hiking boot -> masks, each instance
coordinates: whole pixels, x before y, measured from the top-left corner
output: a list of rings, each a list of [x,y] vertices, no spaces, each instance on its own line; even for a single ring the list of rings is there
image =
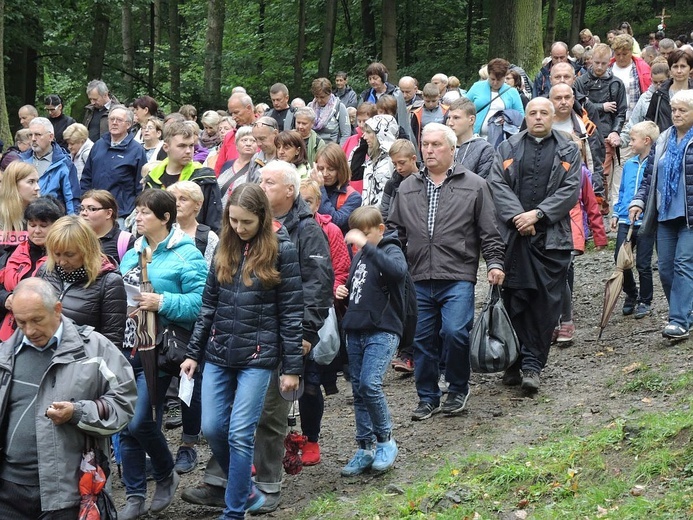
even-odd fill
[[[521,387],[525,390],[531,392],[537,392],[539,388],[540,384],[540,376],[539,372],[530,370],[526,371],[523,371]]]
[[[420,401],[417,407],[412,414],[411,420],[416,421],[422,421],[428,419],[433,415],[441,411],[441,408],[439,404],[435,405],[431,403]]]
[[[622,314],[625,316],[632,315],[634,312],[636,304],[637,299],[633,297],[627,296],[624,303],[622,311]]]
[[[374,459],[371,467],[372,471],[380,473],[387,471],[392,468],[398,453],[398,447],[393,438],[386,442],[377,442]]]
[[[170,506],[173,500],[175,493],[180,481],[179,475],[174,470],[171,475],[161,481],[157,482],[155,490],[150,507],[150,513],[160,513]]]
[[[247,499],[245,507],[246,511],[251,513],[256,512],[265,504],[266,498],[264,494],[253,484],[251,487],[251,492]]]
[[[647,316],[651,315],[652,311],[651,309],[651,305],[643,303],[638,303],[635,309],[634,316],[635,319],[641,319]]]
[[[404,356],[401,356],[394,359],[391,363],[391,365],[395,372],[406,373],[413,373],[414,369],[414,363],[412,358]]]
[[[575,326],[573,322],[569,321],[560,324],[558,335],[556,340],[558,344],[563,344],[572,342],[575,334]]]
[[[445,402],[441,407],[441,411],[444,415],[449,416],[455,415],[462,412],[465,407],[470,394],[470,390],[466,394],[458,393],[460,394],[453,393],[449,393]]]
[[[145,501],[144,497],[134,496],[129,496],[125,506],[117,512],[117,518],[124,520],[135,520],[145,515],[146,515]]]
[[[194,447],[180,446],[177,452],[174,468],[174,471],[179,474],[184,474],[193,471],[197,465],[198,459],[198,455],[196,450]]]
[[[350,461],[341,469],[341,475],[347,477],[359,475],[369,470],[373,464],[374,460],[374,450],[367,450],[359,448]]]
[[[685,339],[689,337],[689,331],[682,327],[674,324],[669,324],[663,329],[662,334],[664,338],[675,340],[680,340]]]
[[[225,488],[203,483],[196,487],[189,487],[183,490],[181,496],[182,500],[188,503],[205,506],[222,508],[226,507],[225,500]]]
[[[522,377],[520,372],[520,368],[514,365],[506,369],[502,377],[502,384],[508,386],[519,386],[522,382]]]
[[[448,393],[449,385],[450,384],[446,381],[445,374],[441,373],[439,377],[438,385],[441,392],[441,393],[445,394]]]
[[[279,492],[275,493],[269,493],[261,492],[265,498],[264,504],[255,510],[247,510],[252,515],[261,515],[271,513],[275,511],[279,506],[281,502],[281,495]]]
[[[320,448],[318,442],[307,442],[302,449],[302,455],[301,455],[303,466],[312,466],[317,465],[320,461]]]

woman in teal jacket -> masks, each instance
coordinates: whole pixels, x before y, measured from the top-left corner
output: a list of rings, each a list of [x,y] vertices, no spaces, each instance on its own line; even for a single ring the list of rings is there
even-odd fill
[[[474,128],[474,133],[483,136],[487,136],[487,120],[497,112],[510,109],[518,111],[524,116],[524,109],[518,90],[505,84],[505,80],[510,64],[505,59],[495,58],[488,63],[489,80],[481,80],[474,83],[465,96],[474,102],[477,112]]]
[[[126,284],[139,285],[140,277],[139,256],[147,246],[152,250],[152,259],[146,268],[154,292],[144,292],[135,297],[141,310],[158,312],[160,328],[172,323],[191,331],[202,305],[202,296],[207,274],[207,264],[191,238],[177,227],[173,227],[177,214],[175,197],[167,190],[149,189],[142,192],[135,201],[137,233],[142,235],[124,256],[120,267]],[[183,437],[175,463],[161,429],[161,424],[165,394],[171,379],[171,375],[160,375],[157,381],[156,418],[152,417],[151,402],[139,354],[132,356],[129,350],[124,353],[130,360],[135,373],[138,395],[134,417],[121,435],[123,478],[128,503],[118,514],[118,518],[133,519],[146,513],[145,500],[147,493],[145,465],[146,453],[151,458],[156,489],[150,508],[151,513],[159,513],[170,505],[179,481],[177,472],[184,473],[193,469],[197,461],[194,445],[199,439],[201,423],[200,378],[195,376],[196,383],[190,407],[182,403]],[[126,346],[133,343],[126,330]]]

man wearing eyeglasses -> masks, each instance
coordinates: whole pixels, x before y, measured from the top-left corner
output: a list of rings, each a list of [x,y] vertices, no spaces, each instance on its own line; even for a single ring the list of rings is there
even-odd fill
[[[49,120],[53,126],[54,130],[54,138],[56,143],[63,148],[67,150],[67,143],[63,137],[63,133],[66,128],[76,122],[73,118],[64,114],[63,111],[63,103],[61,97],[56,94],[50,94],[44,99],[45,109],[48,115]]]
[[[69,157],[54,140],[54,129],[50,121],[43,117],[36,117],[30,122],[29,129],[31,133],[31,148],[19,155],[21,161],[34,165],[39,174],[39,185],[41,195],[53,195],[64,204],[68,214],[77,214],[80,201],[80,188],[76,169]]]
[[[89,138],[95,143],[104,135],[109,132],[108,118],[108,114],[112,106],[119,104],[118,100],[110,94],[107,86],[102,80],[92,80],[85,89],[90,102],[85,108],[85,114],[83,123],[89,130]]]
[[[81,180],[81,189],[85,192],[92,189],[103,189],[109,191],[116,199],[119,211],[118,218],[122,228],[125,219],[134,209],[134,202],[142,187],[140,181],[142,166],[147,162],[145,150],[134,138],[134,134],[128,132],[133,123],[134,114],[123,105],[115,105],[110,109],[108,117],[108,126],[109,132],[95,142],[83,170]]]
[[[255,121],[252,125],[252,133],[260,150],[255,154],[251,160],[247,176],[248,182],[252,182],[259,183],[260,179],[259,170],[272,160],[276,158],[276,149],[274,140],[278,132],[277,124],[274,118],[267,116],[263,116]]]

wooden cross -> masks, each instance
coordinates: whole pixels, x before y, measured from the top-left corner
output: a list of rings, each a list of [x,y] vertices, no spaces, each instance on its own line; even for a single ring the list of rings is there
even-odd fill
[[[660,22],[663,27],[665,24],[665,18],[668,18],[672,16],[666,14],[666,10],[667,9],[663,8],[661,14],[655,16],[656,18],[660,18]]]

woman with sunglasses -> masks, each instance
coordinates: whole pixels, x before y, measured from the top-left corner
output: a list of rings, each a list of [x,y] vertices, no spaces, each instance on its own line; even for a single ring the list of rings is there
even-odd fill
[[[76,122],[73,118],[64,114],[63,111],[63,105],[61,97],[56,94],[50,94],[44,99],[46,113],[47,112],[49,121],[52,123],[54,130],[54,138],[57,144],[66,150],[68,146],[63,136],[64,129]]]

